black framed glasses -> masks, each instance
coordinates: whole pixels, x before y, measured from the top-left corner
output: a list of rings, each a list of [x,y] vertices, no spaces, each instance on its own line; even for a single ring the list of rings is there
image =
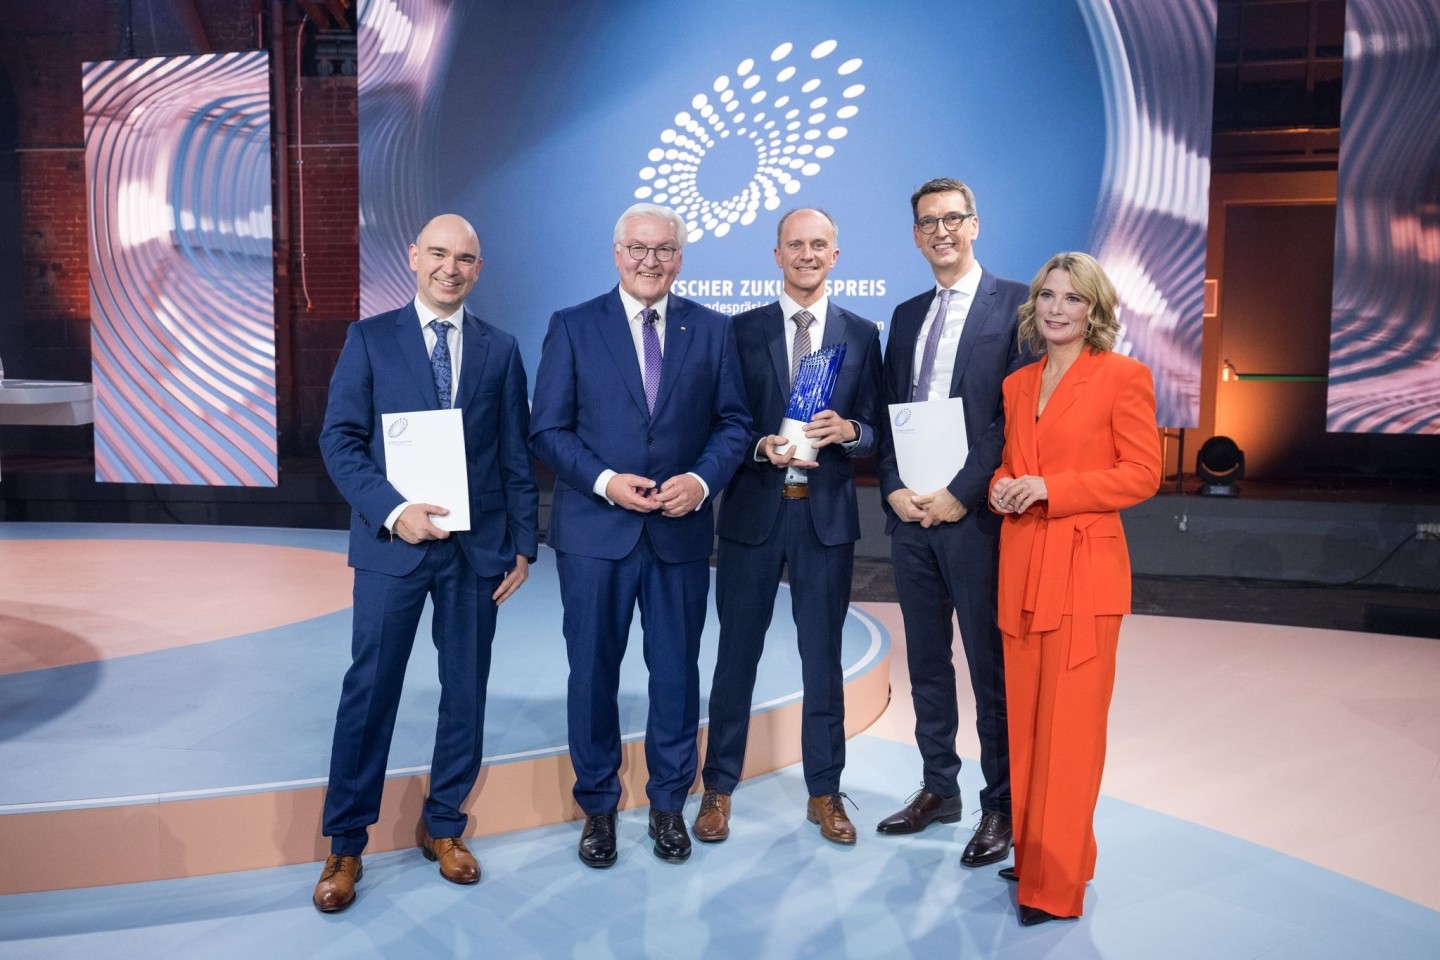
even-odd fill
[[[915,221],[915,225],[919,231],[925,234],[934,234],[940,222],[950,231],[956,231],[967,219],[976,216],[972,213],[952,213],[946,214],[939,218],[927,216]]]
[[[678,248],[669,245],[653,247],[638,243],[633,243],[624,247],[632,259],[643,262],[649,254],[653,252],[657,261],[661,263],[670,262],[678,252]]]

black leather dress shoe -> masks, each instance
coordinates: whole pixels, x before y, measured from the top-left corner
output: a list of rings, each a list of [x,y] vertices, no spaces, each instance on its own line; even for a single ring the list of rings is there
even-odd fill
[[[1042,909],[1031,907],[1021,904],[1018,908],[1020,924],[1024,926],[1031,926],[1055,920],[1075,920],[1079,918],[1072,916],[1067,917],[1052,914]]]
[[[681,811],[659,811],[652,808],[649,815],[649,836],[655,840],[654,852],[657,857],[670,863],[684,863],[691,854],[691,841]]]
[[[1006,858],[1011,850],[1013,835],[1011,817],[991,811],[984,811],[976,830],[961,856],[961,863],[968,867],[976,867],[998,862]]]
[[[580,860],[588,866],[596,868],[606,868],[614,864],[617,858],[616,845],[616,813],[610,812],[587,816],[579,844],[578,854]]]
[[[1013,866],[1001,868],[998,872],[998,876],[1007,881],[1019,883],[1019,876]]]
[[[962,817],[962,802],[959,793],[952,797],[942,797],[923,787],[910,798],[904,808],[877,824],[877,832],[884,834],[911,834],[919,832],[934,822],[951,823],[957,822]]]

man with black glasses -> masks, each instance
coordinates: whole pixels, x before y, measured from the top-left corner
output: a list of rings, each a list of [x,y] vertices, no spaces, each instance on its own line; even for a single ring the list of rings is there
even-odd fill
[[[656,857],[676,864],[689,858],[692,846],[681,811],[696,774],[699,701],[698,655],[710,584],[709,561],[714,538],[713,498],[724,489],[747,449],[750,424],[732,326],[725,316],[669,293],[683,262],[686,224],[674,211],[652,204],[634,204],[615,226],[613,252],[620,285],[606,294],[552,315],[539,366],[530,423],[532,450],[556,475],[547,542],[557,555],[569,666],[568,721],[570,752],[576,776],[574,797],[587,817],[577,852],[585,865],[604,869],[617,860],[615,819],[620,799],[621,736],[617,702],[620,668],[634,611],[640,606],[650,697],[645,740],[650,824]]]
[[[987,783],[980,793],[981,819],[960,860],[971,868],[1005,859],[1011,847],[1008,741],[1002,651],[996,616],[999,517],[984,507],[990,479],[1000,460],[1003,447],[1002,381],[1025,361],[1016,341],[1017,312],[1028,293],[1026,285],[997,277],[979,265],[972,250],[980,225],[972,190],[958,179],[942,178],[925,183],[911,195],[914,242],[930,266],[937,285],[894,309],[884,364],[885,405],[962,397],[969,456],[950,482],[936,490],[911,490],[901,478],[890,417],[884,415],[878,471],[892,546],[893,569],[904,625],[917,739],[923,762],[923,783],[904,808],[877,824],[880,834],[914,834],[935,822],[954,823],[963,815],[958,780],[961,761],[954,747],[959,724],[951,617],[957,616],[976,704],[981,768]]]

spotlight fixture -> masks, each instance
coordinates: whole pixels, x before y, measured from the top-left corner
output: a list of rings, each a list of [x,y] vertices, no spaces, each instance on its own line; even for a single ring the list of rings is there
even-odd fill
[[[1240,493],[1236,482],[1244,477],[1244,453],[1231,438],[1217,435],[1207,440],[1198,451],[1196,461],[1196,472],[1202,482],[1199,495],[1235,497]]]

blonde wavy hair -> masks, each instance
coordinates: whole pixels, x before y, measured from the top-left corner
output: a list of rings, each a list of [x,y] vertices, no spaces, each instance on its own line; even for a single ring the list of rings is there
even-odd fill
[[[1044,353],[1047,344],[1036,323],[1036,302],[1050,272],[1057,269],[1068,273],[1075,292],[1087,302],[1087,312],[1084,341],[1094,352],[1113,350],[1121,328],[1117,318],[1118,298],[1114,286],[1098,262],[1088,254],[1081,252],[1063,252],[1055,255],[1038,271],[1030,285],[1028,298],[1020,308],[1017,335],[1021,348],[1027,347],[1035,354]]]

